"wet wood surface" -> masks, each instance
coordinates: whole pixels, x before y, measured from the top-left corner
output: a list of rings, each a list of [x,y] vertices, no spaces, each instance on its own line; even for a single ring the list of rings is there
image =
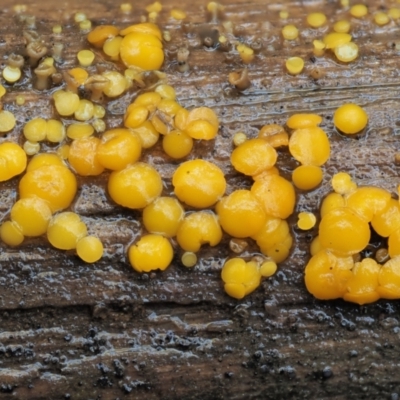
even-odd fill
[[[316,232],[299,232],[295,227],[296,216],[290,218],[295,241],[291,255],[279,268],[279,272],[241,302],[224,295],[220,274],[223,260],[231,255],[226,237],[217,248],[201,250],[199,264],[189,271],[180,264],[178,250],[172,266],[166,272],[140,275],[133,271],[126,261],[126,246],[142,234],[140,213],[121,209],[109,200],[105,189],[107,175],[95,178],[79,178],[80,188],[72,208],[105,243],[106,252],[102,260],[94,265],[84,264],[74,254],[53,250],[43,238],[31,239],[15,250],[0,243],[0,399],[135,399],[143,396],[147,399],[397,399],[400,392],[399,363],[399,302],[383,301],[362,307],[340,301],[320,302],[307,293],[303,281],[303,269],[309,257],[309,242]],[[194,0],[187,4],[167,0],[159,19],[160,26],[171,32],[172,40],[165,44],[166,60],[163,69],[184,107],[208,105],[220,116],[221,128],[216,143],[196,143],[194,153],[213,161],[224,169],[228,182],[228,192],[238,187],[249,187],[250,181],[236,174],[229,164],[232,135],[239,130],[255,137],[259,128],[268,123],[283,123],[295,112],[314,112],[324,116],[322,125],[331,139],[332,151],[320,189],[307,193],[298,193],[296,210],[317,212],[322,197],[330,191],[329,179],[338,171],[350,172],[358,183],[377,185],[395,193],[399,180],[394,158],[399,149],[399,52],[396,41],[400,31],[396,21],[378,29],[370,16],[364,20],[351,19],[354,41],[360,46],[360,58],[348,65],[338,63],[330,53],[318,59],[312,55],[312,40],[328,32],[328,27],[313,30],[305,27],[305,15],[311,11],[324,11],[332,22],[349,16],[338,1],[248,1],[223,2],[225,10],[220,20],[211,22],[203,1]],[[36,16],[36,27],[50,47],[53,42],[62,41],[65,46],[61,71],[76,64],[76,52],[89,46],[72,17],[77,11],[85,12],[94,25],[110,23],[123,27],[139,21],[147,4],[134,4],[131,14],[122,14],[118,4],[110,0],[86,3],[74,0],[56,2],[26,0],[27,13]],[[260,39],[263,46],[248,68],[252,86],[241,94],[227,82],[228,73],[244,67],[237,54],[229,55],[217,49],[206,49],[200,40],[203,33],[215,29],[224,32],[221,21],[233,21],[235,37],[250,43]],[[50,93],[33,91],[29,69],[24,71],[24,78],[8,90],[3,105],[17,116],[17,126],[5,139],[20,141],[22,125],[34,116],[55,117]],[[356,139],[343,138],[333,129],[332,112],[344,102],[355,102],[366,108],[370,118],[366,134]],[[23,23],[13,10],[14,1],[3,0],[0,15],[0,54],[3,65],[10,53],[24,53]],[[165,180],[165,194],[172,191],[169,181],[177,164],[166,159],[158,147],[144,154],[144,160],[154,164]],[[108,127],[121,126],[125,107],[139,91],[133,89],[120,98],[106,102]],[[279,34],[284,22],[277,17],[281,8],[290,11],[289,21],[303,27],[299,41],[285,43]],[[17,194],[18,178],[0,185],[0,214],[5,220]],[[304,72],[296,78],[285,73],[284,60],[293,55],[302,56],[307,63]],[[190,48],[190,70],[183,74],[177,70],[176,49],[183,46]],[[294,164],[287,152],[281,150],[278,163],[283,175],[289,178]],[[187,11],[188,18],[181,24],[169,18],[170,9],[180,7]],[[370,12],[395,3],[369,1]],[[52,35],[52,26],[59,23],[65,27],[61,36]],[[17,94],[26,95],[25,106],[15,106]],[[98,50],[97,61],[105,57]]]

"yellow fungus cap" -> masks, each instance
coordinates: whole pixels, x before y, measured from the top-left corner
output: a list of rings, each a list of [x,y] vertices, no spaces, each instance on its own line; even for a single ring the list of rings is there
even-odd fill
[[[286,68],[289,73],[293,75],[297,75],[301,73],[303,71],[304,67],[304,61],[302,58],[298,57],[292,57],[288,59],[287,59],[285,63]]]
[[[323,38],[323,42],[325,43],[327,49],[333,49],[338,46],[344,44],[345,44],[351,41],[352,37],[349,33],[343,33],[333,32],[328,34]]]
[[[363,130],[366,126],[368,122],[368,115],[364,109],[356,104],[352,103],[344,104],[337,109],[334,114],[333,120],[335,127],[345,134],[355,134]]]
[[[357,5],[353,5],[350,9],[350,13],[353,17],[360,18],[361,18],[367,15],[368,13],[368,8],[363,4],[355,4]]]
[[[313,28],[318,28],[324,25],[325,24],[327,19],[325,14],[318,12],[314,12],[316,13],[312,13],[307,16],[307,23]]]
[[[316,218],[314,214],[309,212],[299,212],[298,217],[297,226],[302,230],[307,230],[311,229],[315,226],[316,222]]]
[[[79,60],[80,65],[85,67],[89,66],[93,63],[95,56],[95,55],[92,51],[88,50],[82,50],[78,52],[77,56],[78,62]]]
[[[299,33],[298,29],[295,25],[289,24],[291,25],[287,25],[282,28],[282,34],[284,39],[289,40],[294,40],[298,38]]]

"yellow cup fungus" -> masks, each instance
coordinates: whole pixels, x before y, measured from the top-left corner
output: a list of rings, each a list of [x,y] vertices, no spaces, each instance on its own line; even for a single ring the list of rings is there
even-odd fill
[[[122,40],[120,46],[120,56],[122,60],[127,67],[131,66],[135,66],[145,70],[158,70],[162,66],[164,59],[163,44],[162,46],[161,38],[151,33],[137,31],[133,31],[127,34]]]
[[[174,191],[179,200],[193,207],[200,208],[205,208],[213,205],[222,197],[226,189],[226,181],[223,173],[219,167],[212,163],[205,160],[197,159],[182,163],[175,171],[172,178],[172,183],[174,187]]]
[[[214,213],[206,211],[198,211],[186,215],[179,227],[177,233],[177,240],[180,247],[186,251],[197,252],[203,244],[208,244],[211,246],[215,246],[222,240],[222,231],[217,218]]]
[[[111,198],[118,204],[131,209],[142,209],[159,197],[162,191],[162,180],[157,170],[148,164],[141,162],[137,162],[121,170],[112,172],[109,178],[108,185],[108,191]]]
[[[18,144],[11,142],[4,142],[0,144],[0,181],[6,181],[20,174],[25,170],[27,163],[27,157],[25,152]]]
[[[109,130],[103,133],[96,151],[96,157],[98,162],[104,167],[113,170],[122,170],[130,164],[132,164],[138,161],[141,155],[142,146],[139,136],[131,132],[127,129],[118,128],[116,129]]]
[[[138,272],[148,272],[159,269],[164,271],[170,264],[173,257],[173,249],[171,244],[168,239],[160,235],[154,234],[149,234],[141,237],[138,242],[130,246],[128,253],[130,263],[133,269],[134,269]]]
[[[245,141],[234,149],[231,155],[231,163],[236,170],[246,175],[256,175],[274,166],[277,160],[277,153],[275,149],[263,139],[257,138],[253,138]]]
[[[28,171],[22,178],[19,183],[19,188],[20,198],[36,196],[48,202],[49,206],[53,213],[66,208],[70,206],[75,196],[77,189],[77,182],[75,176],[66,166],[60,165],[45,165],[35,169]]]
[[[78,256],[84,261],[88,263],[93,263],[97,261],[102,257],[104,249],[101,240],[94,236],[85,236],[77,241],[76,246],[76,251]]]
[[[76,173],[82,176],[93,176],[100,175],[104,171],[104,167],[99,161],[97,155],[97,150],[101,142],[99,138],[92,136],[90,137],[85,137],[73,140],[70,146],[68,156],[68,161],[73,169],[77,172]]]
[[[237,299],[241,299],[246,295],[252,292],[260,285],[261,275],[259,268],[256,262],[252,261],[247,262],[240,258],[233,258],[225,262],[221,272],[221,277],[224,283],[224,289],[228,295]]]
[[[65,250],[71,250],[76,248],[78,241],[87,235],[87,229],[84,223],[76,213],[70,212],[63,212],[53,216],[48,225],[47,230],[47,237],[52,246],[58,249]]]
[[[151,233],[159,234],[168,237],[172,237],[176,236],[179,227],[184,217],[185,212],[182,206],[177,199],[170,197],[159,197],[146,207],[143,211],[143,223],[146,229]]]
[[[273,217],[285,219],[290,216],[293,212],[295,204],[295,191],[291,182],[278,175],[272,174],[254,182],[251,188],[251,192],[263,207],[265,212],[269,215]]]
[[[21,232],[24,236],[39,236],[45,234],[47,230],[47,227],[52,216],[52,212],[47,202],[39,197],[33,196],[32,197],[22,198],[15,203],[11,209],[10,217],[12,222],[18,225]]]
[[[264,224],[266,219],[265,213],[261,205],[254,195],[248,190],[235,190],[228,196],[221,199],[216,206],[216,211],[223,230],[233,237],[240,238],[250,237],[260,231]]]
[[[364,109],[358,105],[353,103],[346,103],[341,106],[335,111],[333,121],[336,128],[342,132],[346,134],[354,134],[358,133],[363,130],[366,126],[368,122],[368,115]]]
[[[327,134],[320,127],[310,127],[304,128],[296,129],[292,134],[289,140],[289,150],[291,154],[296,160],[305,165],[321,166],[327,161],[330,155],[330,143]]]

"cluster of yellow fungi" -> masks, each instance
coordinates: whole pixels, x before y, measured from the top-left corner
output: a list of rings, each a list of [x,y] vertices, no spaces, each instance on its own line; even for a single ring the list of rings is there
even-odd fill
[[[321,206],[321,220],[319,226],[319,235],[314,240],[311,246],[312,257],[305,268],[305,282],[308,290],[316,297],[323,300],[342,298],[347,301],[363,304],[374,302],[380,298],[393,299],[400,297],[400,208],[399,201],[392,198],[389,192],[381,188],[370,186],[358,187],[348,174],[343,172],[335,175],[332,179],[333,192],[324,199]],[[377,251],[376,259],[370,258],[361,259],[360,253],[366,248],[369,243],[371,235],[371,226],[380,237],[387,238],[387,248],[383,247]]]
[[[81,31],[88,32],[87,41],[95,50],[83,49],[77,53],[77,67],[59,72],[62,44],[54,43],[52,57],[35,29],[23,31],[29,64],[34,69],[36,90],[47,90],[52,84],[66,84],[51,93],[57,119],[32,118],[23,125],[24,146],[6,141],[0,144],[0,182],[20,175],[18,198],[0,227],[0,237],[8,246],[18,246],[28,237],[47,236],[49,243],[57,249],[74,251],[84,262],[95,263],[103,256],[103,244],[78,215],[70,210],[78,189],[77,176],[97,176],[108,170],[107,192],[116,205],[142,212],[142,222],[147,233],[128,246],[127,257],[133,269],[141,273],[166,269],[172,262],[178,244],[182,252],[181,263],[187,267],[196,266],[198,253],[203,246],[217,246],[225,236],[230,236],[230,248],[235,257],[225,259],[221,274],[226,294],[240,300],[260,286],[263,277],[271,277],[277,270],[277,265],[288,257],[293,243],[291,228],[286,219],[295,211],[296,192],[316,189],[323,180],[323,166],[331,156],[328,135],[320,126],[323,117],[315,114],[293,114],[285,125],[269,124],[262,127],[254,139],[241,132],[234,135],[230,163],[236,171],[252,179],[250,187],[227,191],[228,186],[221,166],[201,158],[188,158],[197,140],[213,141],[219,132],[219,118],[210,107],[186,109],[178,102],[174,88],[161,80],[166,75],[159,72],[164,62],[163,42],[172,40],[168,32],[162,32],[155,22],[163,6],[157,1],[147,7],[147,21],[121,29],[112,25],[99,25],[93,29],[85,14],[77,13],[74,18]],[[312,257],[306,267],[305,278],[307,289],[318,299],[340,298],[362,304],[385,298],[400,298],[400,204],[386,191],[376,187],[358,187],[346,173],[339,173],[332,178],[333,191],[322,203],[318,237],[311,244]],[[358,57],[358,46],[352,41],[350,20],[339,20],[321,40],[314,40],[314,54],[321,57],[327,49],[333,51],[339,61],[350,62]],[[164,183],[159,170],[142,159],[143,153],[157,144],[161,137],[164,153],[173,160],[183,160],[172,174],[173,195],[163,195]],[[347,135],[361,133],[369,121],[366,112],[356,104],[344,104],[334,114],[333,122],[338,131]],[[121,126],[108,130],[104,119],[107,109],[100,104],[105,99],[118,98],[134,86],[143,89],[126,108]],[[370,241],[370,225],[381,236],[388,239],[387,259],[382,265],[370,258],[360,259],[360,254]],[[20,81],[25,60],[22,56],[11,54],[1,74],[9,85]],[[291,181],[282,176],[276,165],[281,148],[288,150],[298,166],[292,171]],[[235,41],[235,49],[244,64],[254,61],[256,47]],[[0,110],[0,132],[9,132],[16,126],[15,116],[7,110]],[[230,74],[229,79],[240,91],[249,87],[248,69]],[[311,212],[299,212],[297,227],[306,231],[316,225],[316,218]],[[313,29],[324,29],[328,19],[322,12],[308,14],[306,22]],[[96,74],[88,72],[100,51],[103,57],[120,67],[98,69]],[[392,9],[386,14],[381,11],[373,19],[380,26],[400,17],[400,10]],[[301,74],[305,62],[297,56],[286,61],[287,71],[293,75]],[[295,41],[301,33],[294,24],[286,24],[281,31],[284,41]],[[355,5],[348,10],[351,17],[362,18],[369,12],[364,5]],[[180,70],[187,71],[188,49],[180,49],[177,56]],[[229,21],[223,25],[228,34],[219,36],[218,46],[227,48],[232,27]],[[206,8],[215,21],[224,7],[212,1]],[[187,16],[183,10],[173,9],[170,16],[179,22]],[[145,81],[147,71],[153,72],[157,82],[148,88]],[[57,145],[55,152],[41,153],[42,143]],[[257,251],[250,254],[244,251],[250,243],[258,245]],[[132,7],[127,2],[120,6],[122,12],[129,13]],[[58,25],[52,28],[55,35],[62,33],[62,27]],[[280,18],[287,21],[289,13],[281,10]],[[0,98],[7,94],[4,86],[0,85]],[[25,99],[19,98],[16,103],[23,104]]]

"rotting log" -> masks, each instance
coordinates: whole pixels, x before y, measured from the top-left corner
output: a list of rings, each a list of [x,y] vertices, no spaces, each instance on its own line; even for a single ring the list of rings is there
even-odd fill
[[[221,262],[229,255],[227,238],[216,249],[206,249],[200,253],[201,263],[191,271],[182,267],[177,257],[167,272],[141,275],[135,273],[126,262],[126,246],[141,234],[140,214],[121,209],[110,202],[105,191],[106,178],[80,178],[80,191],[73,208],[105,243],[106,255],[96,265],[87,265],[72,254],[53,250],[43,238],[29,240],[15,250],[0,243],[0,399],[108,399],[145,397],[150,399],[398,399],[400,380],[398,376],[400,327],[398,301],[382,301],[362,307],[340,301],[320,302],[307,293],[303,281],[303,270],[309,255],[309,241],[317,232],[302,233],[294,228],[295,244],[290,258],[279,266],[279,272],[241,302],[224,295],[220,277]],[[301,25],[307,12],[321,9],[334,20],[347,12],[340,9],[339,1],[326,2],[248,1],[225,2],[225,19],[233,20],[238,37],[262,39],[264,46],[248,69],[252,87],[240,94],[228,84],[228,73],[243,67],[238,57],[228,58],[222,51],[205,51],[198,32],[220,27],[217,23],[209,23],[204,1],[194,0],[187,4],[166,0],[158,23],[171,32],[172,40],[166,46],[165,70],[169,83],[176,88],[179,101],[186,107],[206,105],[215,109],[221,120],[221,131],[216,143],[197,143],[196,152],[223,167],[231,188],[248,185],[249,181],[235,173],[229,163],[232,135],[240,129],[253,136],[266,123],[284,123],[293,112],[310,111],[323,115],[323,127],[331,138],[332,156],[326,166],[324,181],[318,190],[298,195],[297,211],[317,211],[321,198],[330,191],[329,180],[336,171],[351,172],[358,183],[377,185],[395,193],[399,180],[394,158],[398,151],[400,80],[396,44],[399,28],[393,21],[385,30],[376,28],[371,22],[353,21],[356,41],[360,44],[360,59],[348,66],[337,62],[330,56],[315,59],[312,55],[313,30],[307,29],[295,44],[286,44],[278,37],[282,22],[276,17],[283,6],[290,12],[292,22]],[[110,0],[86,3],[75,0],[63,2],[26,0],[27,12],[36,16],[37,29],[48,43],[60,40],[65,44],[63,70],[74,64],[77,51],[88,46],[86,40],[73,21],[73,14],[84,11],[94,24],[113,23],[122,27],[138,21],[146,4],[133,4],[132,14],[121,14],[118,4]],[[4,106],[17,114],[17,127],[6,138],[17,141],[24,121],[35,116],[53,117],[54,112],[48,92],[33,92],[29,78],[9,90]],[[331,120],[334,110],[344,102],[355,101],[367,110],[370,120],[366,134],[357,140],[344,139],[334,131]],[[3,60],[12,52],[23,52],[22,24],[14,12],[12,0],[2,0],[0,19],[0,55]],[[138,92],[133,90],[120,98],[107,103],[107,127],[121,125],[124,108]],[[18,178],[0,185],[0,213],[4,219],[16,198]],[[144,155],[166,179],[170,178],[176,164],[167,161],[157,149]],[[295,78],[284,73],[284,60],[291,55],[301,55],[306,61],[306,71]],[[177,69],[176,49],[181,46],[190,46],[190,71],[182,75]],[[189,15],[182,26],[168,18],[170,10],[176,6],[184,8]],[[294,164],[287,153],[281,152],[278,163],[284,175],[289,177]],[[59,39],[52,35],[51,27],[59,23],[65,27]],[[14,106],[18,93],[26,97],[25,106]],[[376,11],[380,3],[370,0],[370,12]],[[321,75],[314,80],[316,68]]]

